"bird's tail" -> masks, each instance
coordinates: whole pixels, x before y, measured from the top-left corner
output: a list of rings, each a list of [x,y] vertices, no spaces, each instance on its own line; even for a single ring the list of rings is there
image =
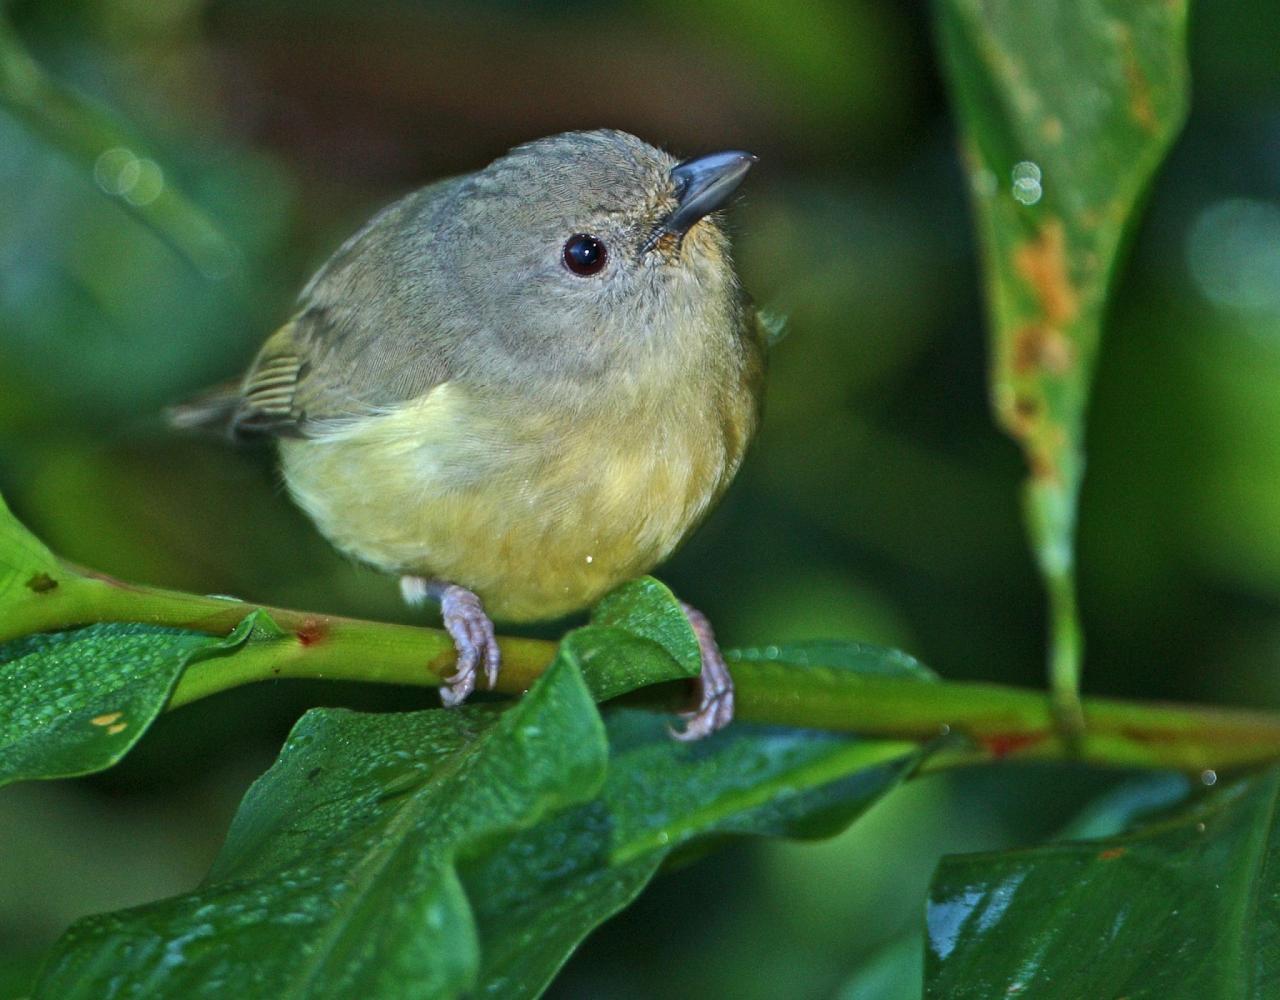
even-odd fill
[[[213,387],[183,402],[170,407],[165,412],[166,421],[174,430],[206,432],[233,437],[233,418],[241,401],[241,385],[238,380]]]

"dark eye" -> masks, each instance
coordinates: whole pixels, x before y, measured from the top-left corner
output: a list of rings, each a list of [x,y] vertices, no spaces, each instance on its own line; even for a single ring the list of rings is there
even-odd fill
[[[581,276],[589,276],[597,273],[606,265],[607,253],[604,243],[595,237],[587,234],[576,234],[566,241],[563,252],[563,260],[567,268],[575,274]]]

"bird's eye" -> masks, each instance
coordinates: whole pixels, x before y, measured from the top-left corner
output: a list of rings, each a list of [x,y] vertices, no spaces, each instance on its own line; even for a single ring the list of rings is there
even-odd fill
[[[604,243],[595,237],[588,234],[575,234],[566,241],[563,251],[563,260],[566,267],[575,274],[581,276],[591,276],[602,270],[607,260],[607,251]]]

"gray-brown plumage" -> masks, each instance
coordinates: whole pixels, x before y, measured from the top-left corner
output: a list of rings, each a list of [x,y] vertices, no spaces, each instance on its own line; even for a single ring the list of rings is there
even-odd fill
[[[285,479],[293,496],[339,549],[404,578],[406,597],[438,593],[459,652],[459,670],[445,699],[455,703],[471,691],[477,670],[497,671],[489,613],[512,621],[554,617],[578,609],[665,558],[712,507],[735,473],[757,422],[763,367],[763,339],[735,277],[725,237],[708,213],[723,204],[754,158],[723,153],[678,165],[674,158],[623,132],[563,134],[519,147],[479,172],[428,186],[383,210],[338,250],[302,291],[295,317],[268,339],[239,387],[210,394],[175,412],[185,426],[221,424],[237,436],[268,434],[279,439]],[[705,702],[686,733],[697,737],[729,721],[732,687]],[[727,674],[709,637],[714,680],[703,692],[724,688]]]

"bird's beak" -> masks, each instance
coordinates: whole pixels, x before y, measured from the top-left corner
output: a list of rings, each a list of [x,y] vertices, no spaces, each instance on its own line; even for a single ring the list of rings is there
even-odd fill
[[[662,221],[650,244],[656,244],[660,236],[667,234],[682,238],[697,221],[724,206],[758,158],[752,154],[741,151],[728,151],[707,155],[681,163],[672,169],[670,175],[675,188],[677,207]]]

